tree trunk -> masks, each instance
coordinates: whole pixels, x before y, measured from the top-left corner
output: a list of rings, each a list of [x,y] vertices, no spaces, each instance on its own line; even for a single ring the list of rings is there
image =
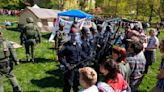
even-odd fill
[[[34,4],[34,0],[29,0],[30,6],[33,6]]]
[[[139,0],[137,0],[136,5],[137,5],[136,8],[136,14],[135,19],[137,19],[139,12]]]
[[[152,4],[150,6],[151,9],[149,18],[149,22],[151,22],[152,19],[154,6],[152,2]]]
[[[116,4],[115,13],[115,18],[117,16],[117,12],[118,4],[118,0],[116,0]]]
[[[160,5],[159,12],[159,16],[161,21],[164,21],[164,5],[163,7],[164,3],[164,0],[160,0]]]

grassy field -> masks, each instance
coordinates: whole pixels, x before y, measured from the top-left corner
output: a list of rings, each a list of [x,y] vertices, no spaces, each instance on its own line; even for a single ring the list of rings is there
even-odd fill
[[[42,42],[36,46],[36,59],[37,63],[27,62],[26,61],[25,52],[24,48],[22,48],[16,49],[18,58],[21,60],[20,65],[15,66],[14,68],[14,72],[17,78],[19,83],[23,90],[25,92],[29,91],[30,92],[62,92],[63,82],[63,76],[62,72],[58,69],[59,63],[55,61],[55,52],[52,48],[51,50],[52,44],[53,43],[49,43],[48,40],[50,33],[42,33]],[[158,72],[160,61],[160,54],[158,49],[157,54],[157,61],[154,65],[150,67],[150,69],[148,73],[144,78],[141,85],[140,86],[139,91],[142,92],[148,92],[156,83],[156,76]],[[5,38],[9,40],[14,41],[18,43],[20,43],[19,37],[20,33],[16,31],[13,31],[12,28],[11,29],[5,30],[3,30]],[[11,85],[10,84],[6,77],[3,78],[5,92],[12,91]],[[17,21],[18,21],[18,18],[16,17],[12,17],[2,16],[1,20],[0,18],[0,23],[4,22],[4,20]],[[164,37],[164,33],[162,30],[160,37],[160,38]]]

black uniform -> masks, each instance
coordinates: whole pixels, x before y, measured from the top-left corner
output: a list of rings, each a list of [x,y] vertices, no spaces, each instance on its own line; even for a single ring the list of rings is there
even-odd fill
[[[98,33],[96,39],[96,44],[97,49],[96,50],[96,54],[100,53],[99,52],[102,48],[104,44],[103,38],[103,34],[102,33]],[[98,45],[100,45],[100,47],[97,46]],[[97,56],[95,57],[98,58]]]
[[[69,70],[69,67],[79,64],[79,62],[83,60],[85,57],[86,59],[86,55],[81,51],[81,47],[76,43],[73,43],[69,41],[64,44],[64,48],[63,48],[60,50],[58,56],[59,54],[59,59],[60,63],[64,65],[66,68],[67,69]],[[79,75],[78,68],[82,67],[84,65],[81,65],[74,69],[69,71],[64,74],[64,87],[63,92],[70,92],[72,85],[73,87],[74,92],[77,92],[78,91],[79,81]]]
[[[82,40],[82,45],[81,43],[82,51],[88,56],[92,55],[91,54],[91,45],[90,40]]]

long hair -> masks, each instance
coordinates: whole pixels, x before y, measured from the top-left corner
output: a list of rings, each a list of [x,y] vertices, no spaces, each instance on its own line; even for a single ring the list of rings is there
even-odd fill
[[[107,75],[105,76],[105,80],[113,79],[112,80],[114,81],[116,79],[117,75],[118,72],[119,74],[119,68],[116,62],[112,59],[107,59],[106,61],[101,63],[101,65],[103,65],[105,69],[109,71]]]

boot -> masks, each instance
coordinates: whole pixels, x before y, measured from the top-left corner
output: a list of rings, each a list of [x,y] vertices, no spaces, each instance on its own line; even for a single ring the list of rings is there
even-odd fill
[[[30,60],[34,63],[35,63],[35,60],[34,59]]]
[[[28,62],[30,62],[30,55],[28,53],[26,56]]]

